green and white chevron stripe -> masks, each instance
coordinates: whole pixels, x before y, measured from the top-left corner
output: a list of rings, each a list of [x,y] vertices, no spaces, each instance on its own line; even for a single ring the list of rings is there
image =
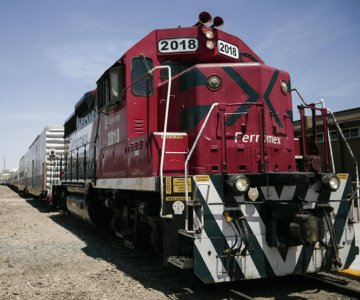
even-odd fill
[[[211,283],[280,276],[297,273],[322,271],[324,259],[328,250],[317,245],[319,244],[295,246],[280,249],[276,247],[269,247],[266,241],[266,226],[261,213],[262,201],[258,202],[245,201],[244,196],[234,197],[230,209],[241,210],[245,217],[249,236],[250,245],[245,256],[224,254],[224,249],[231,247],[235,242],[240,246],[240,241],[236,239],[233,229],[223,216],[223,211],[229,209],[229,204],[225,201],[221,175],[206,176],[193,176],[193,185],[197,187],[196,199],[200,200],[201,206],[193,212],[193,225],[196,232],[194,244],[194,272],[204,282]],[[262,186],[258,188],[260,194],[259,198],[272,201],[280,201],[291,200],[300,195],[304,201],[303,209],[313,209],[319,200],[329,200],[334,212],[333,224],[335,228],[336,238],[340,247],[339,255],[344,267],[348,267],[355,257],[355,237],[354,228],[349,219],[352,213],[350,204],[346,198],[351,187],[351,182],[347,175],[343,174],[340,187],[336,192],[323,193],[319,192],[321,184],[320,180],[309,186],[277,186]],[[330,235],[326,233],[325,241],[329,241]]]

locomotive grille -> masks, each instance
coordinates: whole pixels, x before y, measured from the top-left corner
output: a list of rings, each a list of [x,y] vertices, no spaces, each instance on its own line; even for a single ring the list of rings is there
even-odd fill
[[[134,142],[133,141],[130,145],[130,151],[134,151],[143,149],[144,145],[144,141],[142,140]]]

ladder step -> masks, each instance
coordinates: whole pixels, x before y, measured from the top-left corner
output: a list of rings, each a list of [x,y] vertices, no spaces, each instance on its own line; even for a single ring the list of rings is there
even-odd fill
[[[120,237],[121,238],[125,238],[126,236],[130,236],[135,234],[135,229],[131,228],[133,229],[128,229],[120,231],[117,231],[115,232],[116,236]]]
[[[193,269],[193,259],[186,257],[171,256],[168,258],[168,262],[182,269]]]
[[[194,238],[194,234],[186,232],[184,229],[181,229],[177,232],[180,234],[193,239]]]
[[[133,250],[135,249],[135,242],[132,240],[130,240],[124,239],[124,246],[125,246]]]
[[[181,152],[175,151],[165,151],[165,154],[188,154],[188,151],[179,151]]]

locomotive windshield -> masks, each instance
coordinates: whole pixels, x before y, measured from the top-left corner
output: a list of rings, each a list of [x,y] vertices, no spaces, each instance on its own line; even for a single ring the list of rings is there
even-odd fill
[[[140,57],[134,57],[132,60],[132,70],[131,77],[133,85],[132,90],[133,94],[137,96],[146,96],[147,93],[146,89],[147,81],[149,77],[144,75],[153,68],[153,61],[148,58],[142,56]],[[152,94],[153,90],[153,80],[151,76],[150,77],[150,94]]]

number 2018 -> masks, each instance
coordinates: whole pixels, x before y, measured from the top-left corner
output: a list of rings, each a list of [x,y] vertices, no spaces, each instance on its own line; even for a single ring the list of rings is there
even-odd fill
[[[198,43],[197,39],[191,38],[183,38],[181,39],[170,39],[160,40],[159,43],[159,51],[162,53],[181,52],[192,51],[196,51],[198,47]]]

